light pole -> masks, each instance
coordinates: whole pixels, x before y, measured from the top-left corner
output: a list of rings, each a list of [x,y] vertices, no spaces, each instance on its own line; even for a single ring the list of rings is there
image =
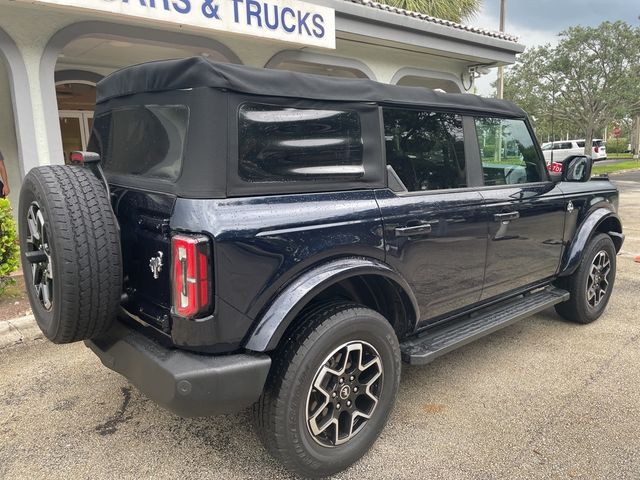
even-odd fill
[[[504,93],[504,67],[499,65],[498,69],[497,90],[497,97],[502,100]],[[504,32],[505,26],[505,0],[500,0],[500,32]]]

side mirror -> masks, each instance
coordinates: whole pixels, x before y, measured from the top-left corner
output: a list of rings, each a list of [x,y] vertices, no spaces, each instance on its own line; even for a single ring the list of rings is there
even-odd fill
[[[562,181],[571,182],[585,182],[589,180],[591,176],[593,161],[591,157],[580,155],[572,155],[562,161]]]

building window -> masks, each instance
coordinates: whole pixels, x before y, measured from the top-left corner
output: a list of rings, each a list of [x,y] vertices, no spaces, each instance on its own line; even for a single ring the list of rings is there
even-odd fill
[[[86,83],[68,82],[56,84],[56,93],[59,112],[59,118],[65,163],[69,163],[69,154],[74,151],[87,150],[90,135],[93,123],[93,112],[96,100],[96,86]]]

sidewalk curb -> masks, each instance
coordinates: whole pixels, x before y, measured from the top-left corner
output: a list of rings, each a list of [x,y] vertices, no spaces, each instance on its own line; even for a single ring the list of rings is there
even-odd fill
[[[29,315],[4,321],[0,321],[0,350],[12,346],[29,342],[33,340],[44,338],[44,336],[37,325],[34,315]]]
[[[634,172],[640,169],[640,163],[639,166],[636,168],[621,170],[616,171],[607,173],[606,175],[611,176],[615,176],[628,173],[630,172]]]

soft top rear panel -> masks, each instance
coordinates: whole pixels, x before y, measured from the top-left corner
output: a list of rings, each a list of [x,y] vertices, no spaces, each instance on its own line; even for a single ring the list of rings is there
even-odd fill
[[[156,191],[189,198],[223,198],[226,194],[227,150],[227,111],[228,95],[215,89],[207,88],[201,88],[190,90],[180,90],[158,93],[143,93],[115,98],[97,105],[95,113],[96,121],[95,125],[99,127],[101,117],[115,111],[141,106],[155,108],[166,106],[177,108],[185,107],[189,110],[188,126],[183,144],[182,159],[182,167],[179,173],[174,172],[170,175],[150,175],[146,173],[131,175],[133,169],[117,169],[109,168],[105,171],[109,182],[115,185],[146,191]],[[141,139],[137,143],[134,135],[126,144],[121,146],[120,151],[131,150],[129,156],[144,148],[154,149],[158,146],[148,145]],[[96,141],[98,133],[94,128],[90,146],[101,155],[105,153],[99,146],[100,141]],[[134,125],[126,121],[118,127],[125,130],[130,129],[135,133]],[[158,139],[149,139],[155,143]],[[140,161],[145,160],[142,154]]]
[[[363,79],[346,79],[278,70],[257,68],[213,62],[203,57],[151,62],[126,68],[113,73],[97,84],[97,102],[101,103],[114,98],[141,93],[188,89],[203,87],[222,89],[248,94],[316,100],[414,105],[442,109],[452,109],[522,118],[526,116],[525,112],[509,101],[483,98],[475,95],[443,93],[419,87],[396,86]]]

